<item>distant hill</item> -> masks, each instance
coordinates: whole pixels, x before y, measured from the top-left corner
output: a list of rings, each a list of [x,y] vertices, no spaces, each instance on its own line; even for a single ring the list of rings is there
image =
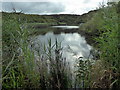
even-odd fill
[[[14,13],[2,12],[2,14],[3,18],[10,17],[8,18],[17,17],[15,18],[22,22],[29,23],[49,23],[51,25],[79,25],[80,23],[84,23],[88,21],[96,12],[98,10],[94,10],[92,11],[91,11],[82,15],[68,14],[61,14],[47,15],[41,15],[27,14],[21,13],[17,12],[19,13],[12,12]]]

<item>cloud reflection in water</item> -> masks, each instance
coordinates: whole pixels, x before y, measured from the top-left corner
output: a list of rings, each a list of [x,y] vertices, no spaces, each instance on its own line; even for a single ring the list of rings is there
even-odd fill
[[[88,45],[84,37],[83,38],[80,34],[76,33],[65,33],[67,34],[63,33],[59,34],[56,35],[51,32],[48,33],[44,35],[39,35],[32,39],[34,44],[36,48],[38,48],[38,50],[41,50],[39,47],[42,47],[37,45],[40,45],[42,42],[42,44],[45,43],[43,44],[48,45],[48,39],[52,38],[51,39],[52,45],[55,44],[55,40],[57,37],[58,42],[63,42],[61,43],[62,45],[63,49],[62,53],[63,51],[63,57],[66,58],[67,61],[71,63],[69,64],[73,64],[71,65],[75,64],[75,60],[80,57],[84,57],[82,58],[87,59],[90,53],[90,50],[93,48],[89,45]]]

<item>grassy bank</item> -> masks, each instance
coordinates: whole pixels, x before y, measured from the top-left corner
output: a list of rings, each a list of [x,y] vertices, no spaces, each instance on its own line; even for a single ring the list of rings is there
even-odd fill
[[[102,87],[112,86],[118,88],[120,87],[120,77],[119,79],[120,71],[120,57],[119,38],[120,40],[119,35],[120,35],[119,32],[119,12],[120,8],[119,4],[113,3],[108,3],[108,6],[106,7],[103,6],[105,5],[100,6],[99,12],[95,14],[93,18],[84,24],[82,25],[80,29],[85,30],[85,32],[89,32],[87,33],[93,36],[92,37],[94,40],[93,46],[95,46],[100,52],[100,58],[99,58],[102,65],[102,67],[104,67],[103,72],[100,72],[102,71],[102,70],[98,73],[103,73],[102,75],[98,77],[102,79],[99,80],[96,80],[95,82],[95,86]],[[94,75],[95,77],[97,76],[95,75]],[[107,77],[107,79],[104,78]],[[98,69],[99,70],[100,66]],[[107,83],[104,83],[105,82]]]

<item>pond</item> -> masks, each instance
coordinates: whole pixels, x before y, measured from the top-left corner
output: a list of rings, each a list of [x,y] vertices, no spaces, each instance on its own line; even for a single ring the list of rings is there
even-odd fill
[[[66,29],[79,29],[79,26],[52,26],[53,28],[57,28]]]
[[[51,31],[52,32],[47,32],[46,34],[42,35],[41,34],[33,37],[31,39],[32,44],[34,44],[33,49],[39,52],[43,50],[41,49],[45,46],[44,45],[48,46],[49,42],[50,39],[51,41],[51,46],[55,46],[54,45],[56,41],[57,38],[57,41],[61,43],[62,51],[62,57],[67,59],[65,60],[69,62],[70,62],[71,65],[74,66],[76,59],[81,58],[79,57],[83,57],[85,59],[92,58],[92,56],[89,57],[90,53],[90,51],[92,48],[93,47],[88,44],[87,43],[84,36],[82,36],[78,33],[76,32],[70,33],[72,32],[66,33],[64,33],[63,30],[63,28],[65,32],[66,29],[72,31],[70,30],[79,29],[79,27],[77,26],[52,26],[51,30],[53,28],[59,29],[60,31],[60,28],[62,32],[58,34],[55,34],[55,33]],[[56,29],[55,31],[57,31]]]

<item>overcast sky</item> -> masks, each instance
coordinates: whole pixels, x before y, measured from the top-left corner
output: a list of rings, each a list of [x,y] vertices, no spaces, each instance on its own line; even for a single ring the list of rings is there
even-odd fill
[[[14,9],[15,7],[16,11],[21,11],[22,9],[22,12],[32,14],[82,14],[87,12],[91,10],[93,10],[99,7],[100,3],[102,3],[104,1],[105,4],[107,0],[5,0],[3,1],[2,2],[2,10],[5,11],[11,11],[9,12],[13,11],[13,7]]]

